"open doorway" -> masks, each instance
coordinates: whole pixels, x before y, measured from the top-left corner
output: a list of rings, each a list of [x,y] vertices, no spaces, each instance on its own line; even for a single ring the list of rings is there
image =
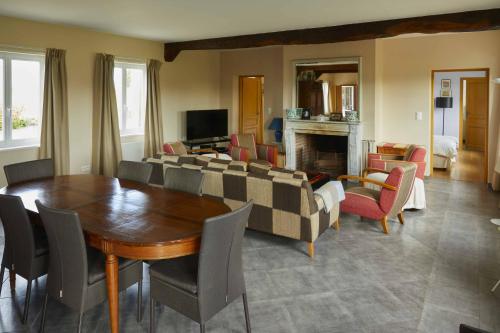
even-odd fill
[[[256,143],[263,143],[263,116],[264,94],[264,76],[239,76],[239,133],[244,134],[254,134],[255,136]]]
[[[488,144],[488,91],[489,69],[461,69],[457,70],[432,70],[432,133],[431,137],[432,147],[431,163],[433,171],[432,175],[436,177],[458,180],[480,182],[486,182],[487,178]]]

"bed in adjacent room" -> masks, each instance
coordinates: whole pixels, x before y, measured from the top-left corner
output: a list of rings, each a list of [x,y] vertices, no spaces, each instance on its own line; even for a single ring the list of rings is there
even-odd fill
[[[454,162],[458,152],[458,138],[452,136],[434,135],[433,154],[433,168],[446,169],[450,167],[452,162]]]

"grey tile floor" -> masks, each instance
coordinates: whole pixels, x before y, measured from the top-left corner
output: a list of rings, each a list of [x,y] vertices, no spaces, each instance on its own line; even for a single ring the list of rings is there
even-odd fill
[[[426,181],[428,209],[421,211],[407,212],[404,227],[394,220],[390,222],[391,235],[382,234],[379,224],[352,216],[341,216],[341,232],[330,229],[316,243],[316,257],[312,260],[306,256],[306,247],[304,243],[247,230],[244,247],[244,262],[253,332],[422,332],[458,332],[459,323],[465,323],[494,332],[500,332],[500,295],[494,296],[488,291],[500,276],[500,233],[489,221],[490,217],[500,216],[499,195],[488,192],[484,185],[462,182],[431,179]],[[22,327],[19,318],[24,298],[25,282],[19,277],[16,290],[12,295],[7,282],[0,296],[0,332],[37,331],[40,320],[40,312],[45,279],[41,279],[34,289],[28,325]],[[136,288],[131,288],[120,296],[120,314],[121,330],[125,332],[146,332],[148,325],[148,284],[146,275],[144,293],[144,321],[139,325],[135,320]],[[208,322],[207,332],[244,332],[243,308],[240,301],[236,301]],[[75,331],[77,315],[52,300],[48,308],[46,332]],[[158,309],[157,332],[198,332],[197,324],[167,308]],[[107,302],[84,314],[84,332],[108,332],[108,317]]]

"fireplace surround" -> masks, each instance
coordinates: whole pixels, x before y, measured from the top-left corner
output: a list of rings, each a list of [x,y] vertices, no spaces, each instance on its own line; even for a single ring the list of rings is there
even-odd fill
[[[361,167],[362,145],[361,141],[362,129],[360,122],[341,122],[309,120],[287,119],[285,125],[286,163],[287,168],[308,171],[325,172],[336,178],[341,173],[352,175],[361,175]]]

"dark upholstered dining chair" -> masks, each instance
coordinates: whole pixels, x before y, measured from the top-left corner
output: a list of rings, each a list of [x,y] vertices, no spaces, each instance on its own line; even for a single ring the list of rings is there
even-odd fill
[[[106,300],[107,296],[105,266],[105,257],[101,252],[86,246],[78,215],[76,212],[45,207],[37,199],[36,204],[43,223],[47,232],[49,243],[50,257],[47,281],[47,289],[43,305],[40,331],[44,332],[46,309],[49,296],[74,310],[79,312],[78,332],[81,332],[82,318],[85,311]],[[119,258],[119,291],[124,290],[138,282],[138,299],[137,320],[141,321],[142,287],[142,262],[138,261]]]
[[[39,179],[43,178],[54,177],[54,164],[52,159],[39,159],[41,160],[36,160],[12,164],[4,166],[4,170],[7,182],[10,185],[15,184],[21,182]]]
[[[22,320],[23,324],[27,321],[31,292],[32,281],[46,274],[47,273],[49,256],[48,255],[49,250],[46,238],[40,236],[42,235],[33,231],[33,227],[20,197],[7,195],[0,195],[0,218],[3,224],[5,235],[5,244],[0,273],[0,293],[1,293],[5,268],[9,269],[10,274],[17,274],[27,280],[27,286],[24,309]]]
[[[190,169],[186,168],[180,168],[170,167],[166,169],[164,179],[164,188],[195,194],[201,196],[204,174],[199,170]]]
[[[227,214],[207,219],[204,224],[200,250],[199,254],[159,261],[150,266],[150,332],[154,332],[154,320],[155,306],[157,301],[170,307],[199,323],[201,333],[205,332],[205,323],[212,317],[241,295],[243,299],[247,332],[251,332],[243,269],[242,264],[242,244],[245,228],[254,202],[249,202],[245,206]]]
[[[150,180],[153,169],[153,165],[144,162],[128,161],[122,160],[119,165],[118,170],[118,174],[117,178],[127,180],[148,184]]]

